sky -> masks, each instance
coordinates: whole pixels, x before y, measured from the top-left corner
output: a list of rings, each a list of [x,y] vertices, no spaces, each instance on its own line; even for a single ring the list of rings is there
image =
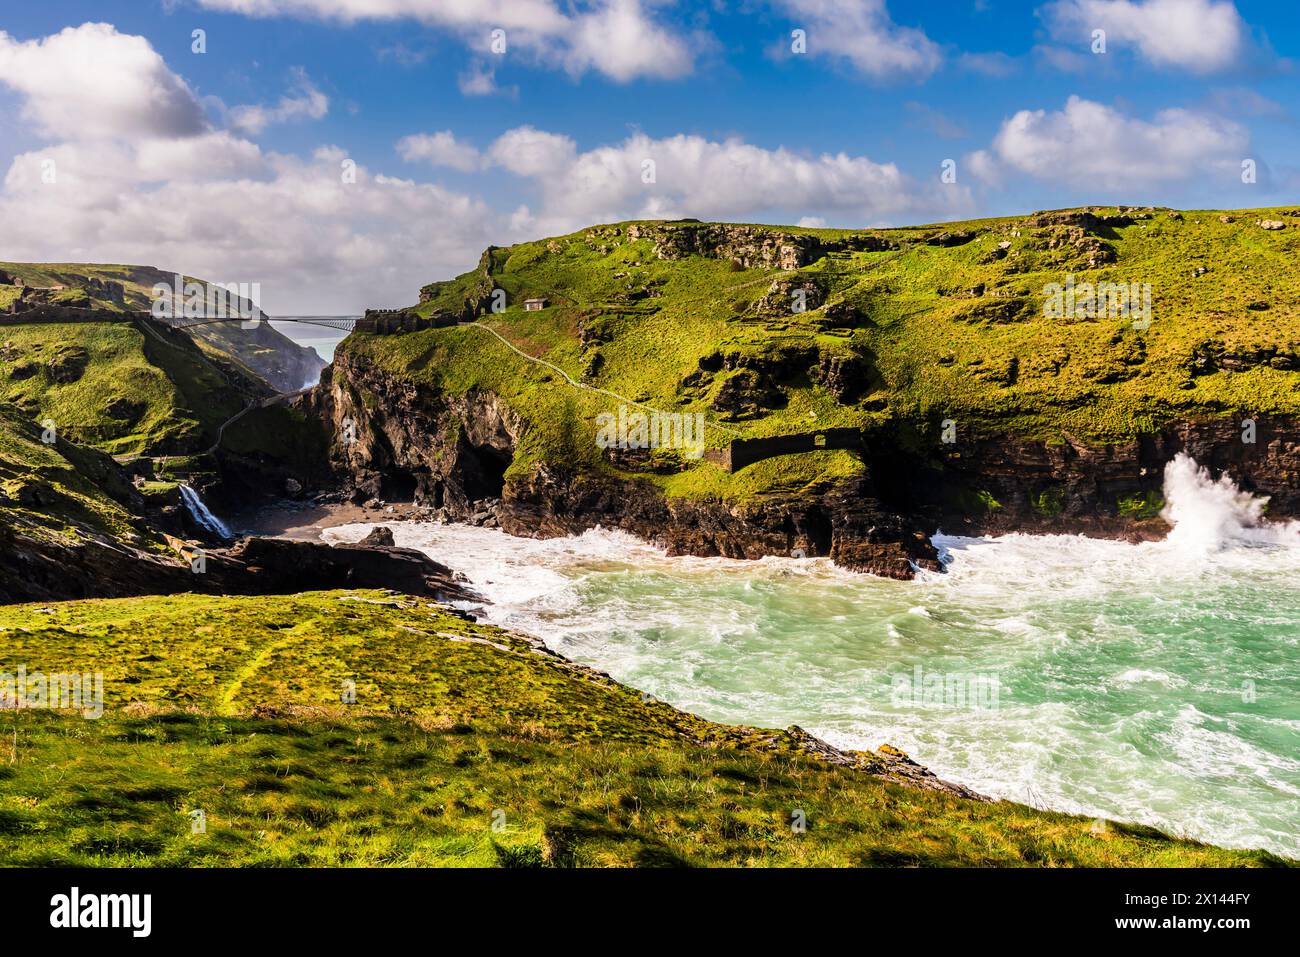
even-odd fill
[[[1296,0],[333,0],[0,0],[0,260],[150,264],[219,282],[257,283],[270,314],[344,314],[414,303],[420,285],[471,269],[484,249],[632,218],[675,218],[858,227],[928,223],[1099,203],[1224,209],[1300,204],[1300,96],[1295,59],[1300,53]]]

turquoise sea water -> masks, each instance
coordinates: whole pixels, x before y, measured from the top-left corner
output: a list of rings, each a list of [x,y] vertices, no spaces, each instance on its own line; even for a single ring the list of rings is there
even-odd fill
[[[774,726],[797,724],[843,747],[898,746],[939,774],[993,796],[1102,817],[1137,821],[1230,847],[1262,847],[1300,859],[1300,530],[1263,524],[1260,503],[1206,477],[1185,460],[1166,479],[1174,531],[1165,542],[1132,545],[1066,536],[1010,536],[994,539],[940,538],[948,570],[901,583],[847,573],[824,560],[672,558],[623,534],[597,530],[575,538],[538,542],[473,527],[394,523],[397,544],[416,546],[465,573],[488,599],[491,621],[542,636],[554,649],[683,708],[716,720]],[[326,533],[337,541],[359,538],[370,526],[351,526]]]

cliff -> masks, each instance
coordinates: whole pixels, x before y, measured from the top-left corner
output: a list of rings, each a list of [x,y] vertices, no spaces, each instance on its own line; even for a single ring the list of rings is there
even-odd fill
[[[179,276],[151,266],[29,263],[0,263],[0,325],[11,325],[25,318],[69,322],[124,319],[131,313],[151,313],[154,287],[160,285],[174,290]],[[266,322],[245,328],[238,322],[198,325],[188,332],[207,353],[240,366],[245,373],[264,381],[277,392],[293,392],[314,381],[325,363],[311,348],[297,345]],[[237,300],[249,315],[261,315],[252,302]],[[181,275],[179,283],[197,282],[208,287],[208,282]]]
[[[1181,450],[1272,499],[1271,515],[1296,515],[1300,438],[1300,305],[1283,291],[1296,280],[1300,211],[1195,211],[1097,207],[913,228],[853,231],[692,222],[619,223],[485,253],[475,271],[427,287],[407,314],[432,320],[369,328],[347,339],[306,409],[335,436],[330,460],[357,498],[416,498],[461,519],[489,511],[515,534],[562,535],[598,524],[626,529],[678,552],[754,557],[766,554],[830,555],[847,566],[903,578],[935,562],[927,537],[937,528],[967,532],[1033,530],[1129,537],[1159,536],[1162,465]],[[697,442],[600,442],[601,424],[629,416],[699,418]]]

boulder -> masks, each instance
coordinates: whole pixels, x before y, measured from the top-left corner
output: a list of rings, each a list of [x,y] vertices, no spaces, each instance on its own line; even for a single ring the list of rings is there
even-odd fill
[[[368,547],[395,547],[395,540],[392,530],[385,526],[376,525],[356,544]]]

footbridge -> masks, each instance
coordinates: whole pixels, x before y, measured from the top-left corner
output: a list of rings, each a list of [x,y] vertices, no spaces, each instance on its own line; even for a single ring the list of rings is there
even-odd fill
[[[163,317],[157,320],[175,328],[184,329],[218,323],[257,323],[263,321],[279,323],[294,323],[319,326],[345,332],[352,332],[362,317],[350,316],[307,316],[277,317],[264,314],[241,318],[237,315],[207,316]]]

